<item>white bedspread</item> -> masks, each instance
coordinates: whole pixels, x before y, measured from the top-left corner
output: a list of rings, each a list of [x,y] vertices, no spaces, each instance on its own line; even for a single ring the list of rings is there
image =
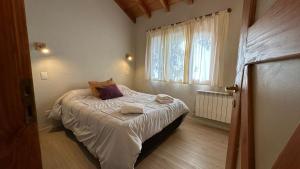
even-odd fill
[[[176,98],[172,104],[160,104],[155,101],[155,95],[151,95],[134,91],[122,85],[117,85],[124,96],[119,98],[107,100],[101,100],[91,95],[90,89],[73,90],[67,93],[57,100],[49,116],[51,118],[62,120],[63,125],[72,131],[79,141],[83,143],[92,154],[99,159],[100,163],[102,169],[133,169],[138,156],[142,147],[142,143],[157,133],[181,115],[189,112],[188,107],[181,101]],[[120,114],[120,106],[126,103],[139,103],[144,105],[145,114]]]

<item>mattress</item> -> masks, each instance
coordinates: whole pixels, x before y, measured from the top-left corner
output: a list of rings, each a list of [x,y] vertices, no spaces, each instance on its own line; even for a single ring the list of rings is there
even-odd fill
[[[189,112],[189,110],[185,104],[179,99],[175,99],[173,103],[167,104],[160,104],[155,101],[155,95],[146,94],[134,91],[123,85],[118,85],[118,87],[124,96],[115,99],[103,100],[97,98],[92,95],[89,89],[81,89],[68,92],[58,99],[54,105],[52,110],[49,115],[49,118],[53,118],[61,121],[65,127],[73,132],[77,139],[85,145],[90,152],[97,158],[98,158],[102,169],[133,169],[138,156],[142,148],[142,143],[157,133],[180,116]],[[139,103],[145,105],[144,114],[120,114],[120,107],[127,103]]]

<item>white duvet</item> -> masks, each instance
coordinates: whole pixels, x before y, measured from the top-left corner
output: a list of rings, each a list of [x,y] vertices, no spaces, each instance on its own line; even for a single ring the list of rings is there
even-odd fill
[[[100,163],[102,169],[133,169],[138,156],[142,148],[142,143],[157,133],[181,115],[189,112],[188,107],[181,101],[176,98],[172,104],[160,104],[155,101],[155,96],[134,91],[122,85],[118,85],[118,87],[124,96],[119,98],[107,100],[101,100],[91,95],[90,89],[73,90],[67,93],[58,99],[49,115],[50,118],[61,120],[64,126],[72,131],[78,140],[83,143],[92,154],[99,159]],[[120,114],[120,107],[126,103],[139,103],[144,105],[144,114]]]

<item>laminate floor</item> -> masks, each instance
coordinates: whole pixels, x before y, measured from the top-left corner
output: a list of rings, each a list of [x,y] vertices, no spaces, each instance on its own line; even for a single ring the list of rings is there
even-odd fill
[[[224,169],[227,146],[228,132],[202,125],[197,120],[187,117],[181,126],[158,147],[137,166],[136,169]],[[46,133],[40,133],[40,140],[42,155],[43,169],[100,169],[99,164],[96,158],[91,155],[82,144],[78,143],[72,136],[63,130],[57,131]]]

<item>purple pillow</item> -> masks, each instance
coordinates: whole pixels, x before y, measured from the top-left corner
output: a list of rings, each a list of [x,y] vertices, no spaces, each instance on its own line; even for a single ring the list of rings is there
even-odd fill
[[[123,95],[120,91],[116,85],[117,84],[112,84],[114,85],[105,86],[100,88],[96,88],[100,94],[100,98],[103,100],[111,99],[116,98],[124,96]]]

